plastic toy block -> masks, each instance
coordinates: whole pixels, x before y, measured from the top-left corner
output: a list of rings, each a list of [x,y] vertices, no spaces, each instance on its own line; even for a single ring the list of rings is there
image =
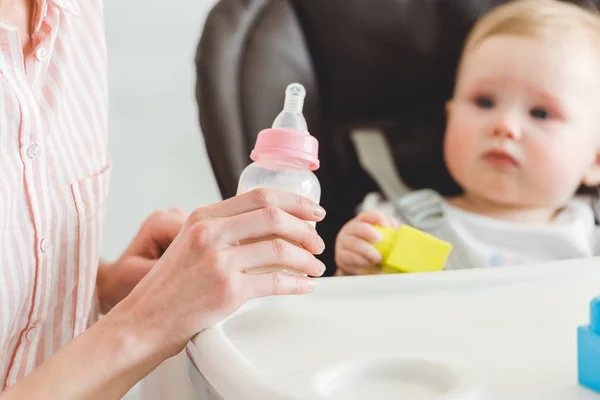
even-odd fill
[[[590,310],[590,324],[585,326],[578,327],[578,380],[581,385],[600,393],[600,296],[592,300]]]
[[[443,270],[444,266],[452,248],[451,244],[419,230],[407,225],[402,225],[398,230],[391,227],[386,227],[374,226],[382,235],[383,239],[378,243],[375,246],[382,255],[381,269],[385,273],[397,273],[430,272]]]

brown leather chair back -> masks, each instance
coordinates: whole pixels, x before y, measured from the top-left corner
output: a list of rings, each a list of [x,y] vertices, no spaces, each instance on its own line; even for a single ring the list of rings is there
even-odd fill
[[[282,106],[285,87],[292,82],[301,82],[307,89],[305,112],[310,132],[319,139],[321,166],[317,173],[322,185],[322,204],[328,212],[327,219],[317,226],[328,247],[321,258],[328,266],[327,276],[335,272],[333,252],[336,234],[344,224],[355,215],[356,208],[367,193],[378,189],[375,183],[361,168],[349,136],[351,130],[358,127],[382,128],[390,144],[396,164],[404,180],[413,188],[433,188],[444,194],[458,193],[458,189],[445,168],[442,155],[442,141],[445,125],[444,105],[451,95],[456,68],[463,42],[474,20],[504,0],[220,0],[209,14],[198,48],[196,63],[198,76],[196,90],[200,122],[211,163],[224,199],[235,195],[238,178],[250,161],[249,156],[259,131],[270,126]]]

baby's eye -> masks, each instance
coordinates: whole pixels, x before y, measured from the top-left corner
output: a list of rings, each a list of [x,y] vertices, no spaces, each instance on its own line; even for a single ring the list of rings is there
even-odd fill
[[[494,103],[490,96],[476,96],[475,101],[476,105],[480,108],[488,109],[493,107]]]
[[[543,120],[549,119],[550,117],[550,113],[545,109],[540,107],[536,107],[536,108],[531,109],[530,114],[533,118]]]

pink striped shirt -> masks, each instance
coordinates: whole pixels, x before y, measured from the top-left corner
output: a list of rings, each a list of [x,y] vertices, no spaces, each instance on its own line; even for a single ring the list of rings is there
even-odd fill
[[[97,319],[97,302],[95,298],[95,284],[109,178],[110,164],[107,154],[107,73],[102,0],[36,0],[32,54],[25,59],[16,29],[0,24],[0,387],[4,390],[31,371]]]

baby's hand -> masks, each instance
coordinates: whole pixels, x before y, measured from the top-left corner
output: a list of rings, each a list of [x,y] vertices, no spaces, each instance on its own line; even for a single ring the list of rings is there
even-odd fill
[[[381,262],[381,254],[373,245],[377,243],[382,239],[380,233],[372,226],[374,225],[398,227],[397,221],[393,218],[388,217],[378,211],[364,211],[344,225],[337,236],[335,248],[335,260],[338,268],[337,269],[336,275],[363,275],[378,274],[382,272],[377,265]]]

